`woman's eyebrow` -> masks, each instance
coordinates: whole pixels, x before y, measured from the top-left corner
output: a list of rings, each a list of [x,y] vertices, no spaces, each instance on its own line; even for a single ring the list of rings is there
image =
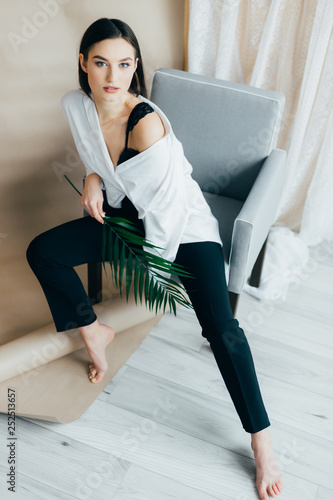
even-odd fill
[[[103,60],[108,62],[109,61],[105,58],[101,56],[97,55],[96,55],[92,57],[92,59],[97,58],[99,58]],[[127,57],[119,60],[122,61],[131,60],[132,62],[132,58],[131,57]]]

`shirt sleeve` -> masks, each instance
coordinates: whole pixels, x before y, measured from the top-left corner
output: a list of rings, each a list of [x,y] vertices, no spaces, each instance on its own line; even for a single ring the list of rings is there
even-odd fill
[[[81,93],[76,90],[70,90],[63,95],[60,101],[60,106],[65,117],[69,125],[73,138],[75,145],[81,160],[85,168],[85,175],[86,179],[91,173],[97,173],[94,169],[89,166],[89,163],[84,155],[84,149],[82,146],[82,139],[80,138],[80,134],[78,130],[78,123],[80,122],[80,118],[79,114],[82,107],[82,97]],[[101,189],[105,189],[105,185],[104,181],[100,178],[100,185]]]

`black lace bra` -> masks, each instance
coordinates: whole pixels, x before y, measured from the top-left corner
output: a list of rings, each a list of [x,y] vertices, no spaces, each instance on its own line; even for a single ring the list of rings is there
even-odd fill
[[[127,125],[126,134],[126,138],[125,147],[120,156],[117,165],[125,161],[138,154],[140,152],[132,148],[127,148],[128,139],[128,135],[130,131],[131,131],[141,118],[142,118],[147,114],[152,112],[155,110],[147,103],[143,101],[137,104],[132,110],[129,116]]]
[[[125,147],[120,156],[117,165],[140,153],[139,151],[127,147],[129,133],[143,116],[147,114],[154,111],[154,110],[148,103],[142,102],[136,105],[132,110],[129,116],[126,132],[126,138]],[[140,228],[143,235],[144,235],[144,228],[142,220],[138,218],[138,211],[126,195],[121,202],[121,216],[124,217],[133,222]],[[108,206],[105,193],[104,191],[105,211],[110,211],[110,215],[114,216],[114,214],[118,215],[116,212],[120,210],[119,208],[115,209]]]

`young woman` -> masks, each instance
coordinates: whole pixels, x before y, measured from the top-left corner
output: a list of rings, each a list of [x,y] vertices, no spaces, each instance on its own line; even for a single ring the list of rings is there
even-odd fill
[[[260,498],[264,500],[279,494],[283,487],[280,472],[273,453],[268,428],[270,424],[261,395],[250,349],[244,333],[231,311],[226,283],[222,242],[219,234],[217,221],[213,216],[198,185],[191,176],[192,168],[184,155],[182,146],[174,135],[169,121],[163,112],[147,98],[140,48],[134,33],[127,24],[117,19],[102,18],[91,24],[82,37],[79,53],[79,89],[69,91],[62,98],[61,105],[70,126],[77,149],[86,168],[86,178],[81,203],[90,216],[77,219],[51,229],[38,236],[31,242],[27,251],[27,258],[43,289],[58,332],[79,328],[92,361],[89,377],[92,382],[100,382],[107,369],[105,346],[113,340],[115,333],[111,326],[99,323],[80,280],[72,267],[89,262],[100,262],[102,258],[102,228],[104,215],[125,217],[135,223],[148,239],[163,249],[163,257],[183,266],[192,274],[191,278],[181,278],[202,328],[202,334],[208,341],[245,431],[251,434],[251,443],[257,468],[257,486]]]

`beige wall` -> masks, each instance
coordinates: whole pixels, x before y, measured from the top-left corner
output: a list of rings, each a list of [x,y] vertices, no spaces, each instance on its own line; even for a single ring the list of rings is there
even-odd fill
[[[25,251],[31,239],[42,231],[82,215],[79,197],[70,186],[55,173],[55,162],[70,166],[70,179],[81,188],[84,169],[81,163],[72,167],[67,153],[75,150],[70,130],[59,106],[60,99],[65,92],[77,86],[77,63],[79,42],[84,31],[92,22],[101,17],[118,18],[128,23],[137,35],[141,48],[149,92],[153,72],[159,67],[169,67],[183,69],[184,0],[14,0],[1,3],[1,30],[2,59],[1,68],[1,161],[0,194],[1,221],[0,228],[0,344],[52,321],[49,309],[39,284],[25,260]],[[86,285],[85,265],[78,271]]]

